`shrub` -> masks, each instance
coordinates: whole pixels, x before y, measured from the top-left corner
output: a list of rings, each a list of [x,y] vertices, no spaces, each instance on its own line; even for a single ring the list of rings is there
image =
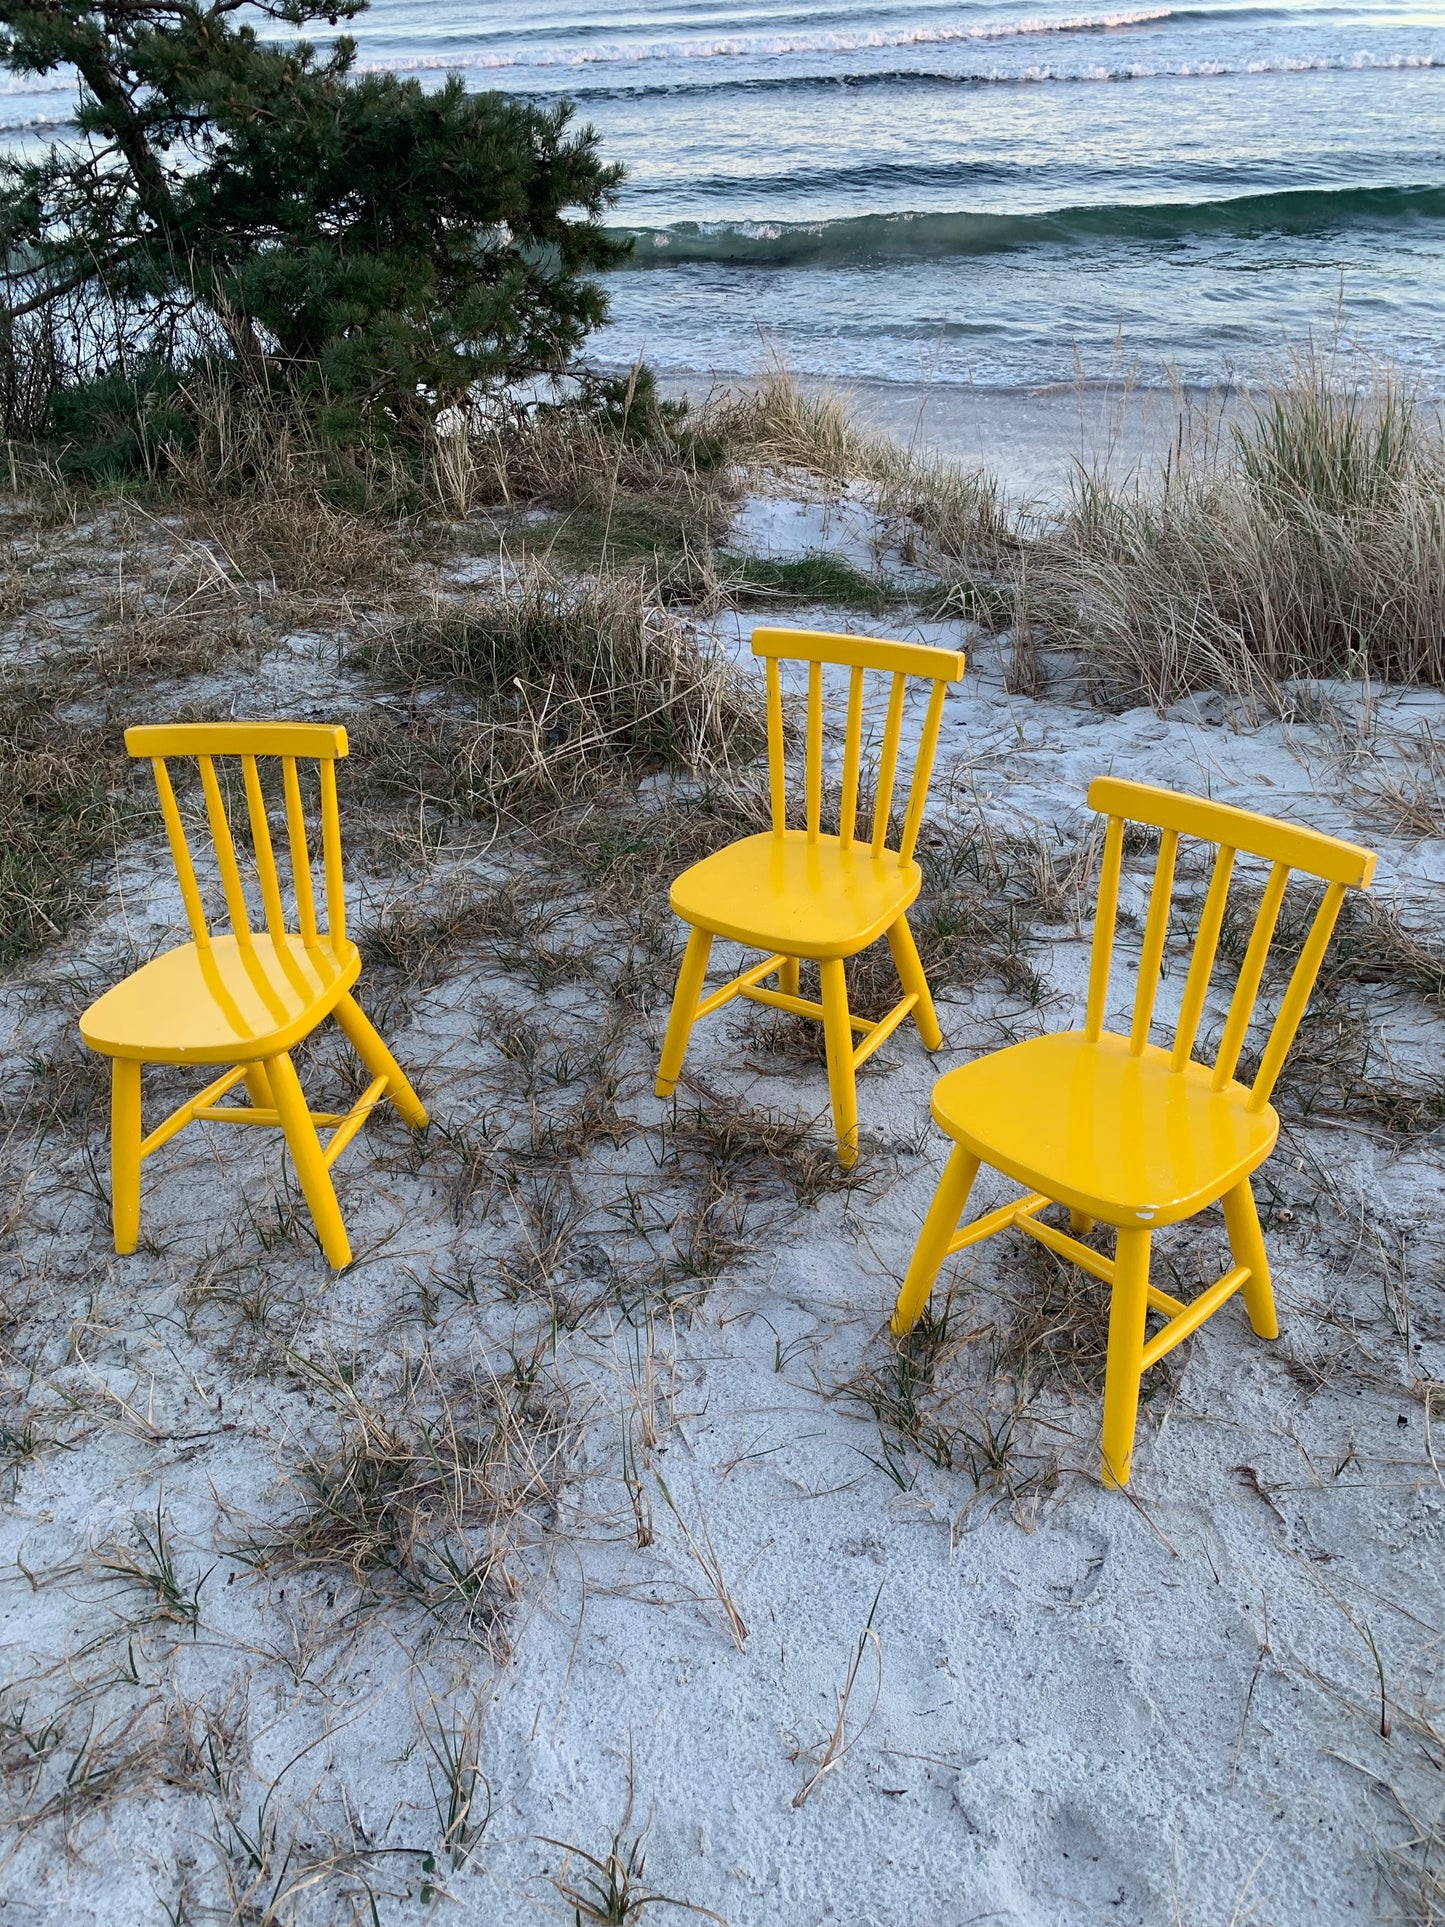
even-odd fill
[[[570,131],[570,109],[469,92],[454,77],[434,92],[388,74],[354,74],[355,43],[343,35],[324,57],[305,41],[260,38],[257,27],[354,17],[366,0],[317,7],[308,0],[136,0],[98,12],[87,0],[50,0],[5,9],[0,60],[24,76],[71,70],[78,76],[77,135],[38,158],[0,162],[0,226],[11,353],[31,339],[23,325],[31,315],[63,309],[71,382],[147,366],[177,372],[200,352],[225,353],[240,371],[304,374],[336,434],[410,434],[474,388],[564,367],[606,309],[591,272],[616,263],[624,249],[600,224],[621,172],[601,162],[592,130]],[[119,458],[123,435],[102,459]]]

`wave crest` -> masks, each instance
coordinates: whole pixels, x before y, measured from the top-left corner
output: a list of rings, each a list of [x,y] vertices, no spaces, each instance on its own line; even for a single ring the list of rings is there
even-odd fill
[[[571,90],[571,97],[580,103],[701,95],[716,98],[725,92],[799,92],[916,87],[967,88],[1127,82],[1150,79],[1211,79],[1234,75],[1269,76],[1339,72],[1431,70],[1445,68],[1445,54],[1403,52],[1376,54],[1363,50],[1352,54],[1260,57],[1235,63],[1214,59],[1071,67],[1045,64],[1012,69],[992,68],[956,71],[897,68],[834,74],[769,75],[584,87]]]
[[[669,227],[615,229],[635,242],[630,268],[713,262],[764,267],[845,266],[886,259],[986,255],[1048,245],[1063,246],[1120,240],[1174,240],[1202,234],[1266,232],[1311,233],[1342,225],[1445,221],[1445,186],[1289,190],[1195,203],[1111,204],[1018,215],[964,212],[869,214],[815,222],[679,223]]]

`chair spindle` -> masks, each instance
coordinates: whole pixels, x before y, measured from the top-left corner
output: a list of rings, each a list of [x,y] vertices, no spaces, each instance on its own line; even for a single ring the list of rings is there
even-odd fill
[[[1236,851],[1228,846],[1221,846],[1218,852],[1196,939],[1182,1003],[1170,1069],[1179,1073],[1190,1060],[1217,951]]]
[[[334,953],[343,954],[346,939],[346,921],[340,825],[334,759],[324,757],[320,763],[325,889],[329,937]]]
[[[807,838],[811,842],[818,842],[821,824],[823,722],[822,717],[822,661],[810,661],[808,671],[807,721],[805,780]]]
[[[1264,891],[1229,1010],[1211,1081],[1211,1089],[1222,1091],[1233,1077],[1258,992],[1289,874],[1289,865],[1275,861]]]
[[[876,791],[871,853],[876,859],[884,852],[896,772],[906,681],[906,674],[896,671],[893,675]]]
[[[281,944],[286,936],[284,911],[281,899],[268,817],[255,755],[247,754],[241,757],[257,868],[268,928],[274,943]]]
[[[861,749],[864,670],[855,666],[850,670],[850,677],[840,815],[840,847],[845,850],[852,848],[856,829],[856,811]]]
[[[1124,819],[1112,815],[1108,820],[1102,863],[1091,957],[1085,1032],[1088,1041],[1097,1042],[1101,1036],[1107,998],[1122,857]]]
[[[1336,882],[1329,884],[1296,964],[1272,1029],[1245,1109],[1257,1113],[1268,1101],[1308,1003],[1345,896],[1346,885]]]
[[[900,864],[906,864],[912,859],[925,808],[940,728],[947,683],[936,679],[932,685],[929,703],[921,735],[899,852]]]
[[[193,939],[199,950],[210,950],[211,943],[198,883],[166,762],[162,757],[152,757],[152,765],[171,850]]]
[[[213,757],[201,754],[198,759],[210,825],[228,911],[234,935],[243,943],[249,942],[251,935],[248,913],[227,814],[216,775]]]
[[[1150,1030],[1166,941],[1178,844],[1178,831],[1166,830],[1161,835],[1140,959],[1130,1042],[1130,1055],[1142,1056]]]
[[[766,663],[767,713],[768,727],[770,800],[773,833],[780,836],[786,831],[786,776],[784,758],[784,740],[780,669],[776,658],[768,657]]]
[[[289,843],[301,934],[304,947],[316,949],[318,942],[307,833],[295,757],[283,756],[283,778]]]

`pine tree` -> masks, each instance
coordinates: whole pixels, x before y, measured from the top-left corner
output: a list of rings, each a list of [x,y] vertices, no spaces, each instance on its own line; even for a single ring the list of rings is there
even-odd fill
[[[305,0],[46,0],[0,3],[0,61],[20,76],[72,71],[79,79],[75,134],[40,158],[0,162],[0,319],[11,323],[78,301],[121,317],[170,368],[217,340],[237,366],[280,369],[402,431],[475,387],[562,368],[605,315],[605,296],[591,275],[618,263],[625,248],[601,226],[622,174],[601,160],[593,130],[573,131],[569,104],[546,107],[492,93],[469,93],[455,76],[431,92],[414,80],[355,71],[356,44],[343,33],[325,53],[295,35],[314,22],[335,27],[363,10],[365,0],[319,8]]]

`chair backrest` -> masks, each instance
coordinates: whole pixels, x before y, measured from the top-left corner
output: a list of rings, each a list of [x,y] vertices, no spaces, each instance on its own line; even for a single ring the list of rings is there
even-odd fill
[[[919,740],[898,854],[901,864],[911,860],[925,805],[947,686],[963,677],[964,654],[917,644],[789,629],[761,628],[753,632],[752,651],[766,661],[771,812],[773,833],[781,836],[787,827],[783,716],[780,660],[808,663],[808,678],[804,789],[807,836],[812,842],[819,839],[822,800],[823,718],[822,668],[825,663],[850,669],[840,815],[840,843],[845,850],[854,842],[862,742],[864,673],[871,670],[890,674],[892,679],[881,749],[873,812],[871,855],[883,856],[897,770],[906,683],[910,675],[930,680],[932,689]]]
[[[301,941],[310,950],[327,943],[339,956],[346,943],[341,841],[334,764],[348,749],[345,728],[313,724],[237,722],[132,727],[125,734],[129,755],[151,760],[172,853],[194,942],[202,951],[211,943],[195,871],[167,765],[167,758],[194,758],[198,762],[210,829],[233,933],[245,945],[252,935],[235,845],[214,760],[222,756],[240,758],[257,876],[269,932],[278,944],[288,937],[267,808],[257,764],[258,757],[280,757],[286,826]],[[297,768],[298,760],[318,762],[326,931],[318,933],[307,829]]]
[[[1166,939],[1180,834],[1218,846],[1195,940],[1171,1058],[1171,1072],[1181,1072],[1190,1061],[1219,943],[1236,855],[1242,851],[1268,861],[1271,866],[1230,1003],[1211,1076],[1212,1089],[1222,1091],[1233,1078],[1261,984],[1285,889],[1292,869],[1319,879],[1327,886],[1270,1031],[1247,1104],[1255,1112],[1267,1103],[1310,997],[1347,888],[1368,886],[1377,860],[1371,851],[1306,828],[1204,799],[1122,779],[1101,776],[1090,784],[1088,805],[1107,818],[1087,1003],[1086,1035],[1096,1042],[1103,1029],[1126,821],[1148,825],[1161,833],[1142,945],[1130,1040],[1131,1054],[1141,1055],[1148,1039]]]

